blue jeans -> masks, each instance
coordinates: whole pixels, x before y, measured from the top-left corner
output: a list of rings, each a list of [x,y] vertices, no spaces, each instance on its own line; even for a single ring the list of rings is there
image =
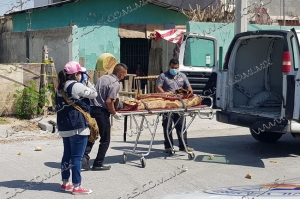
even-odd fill
[[[80,186],[81,182],[81,163],[85,149],[87,144],[88,136],[82,135],[73,135],[75,136],[67,137],[63,137],[64,152],[63,154],[61,166],[62,171],[61,173],[63,182],[64,181],[68,181],[70,177],[70,167],[72,171],[72,183],[76,186]]]

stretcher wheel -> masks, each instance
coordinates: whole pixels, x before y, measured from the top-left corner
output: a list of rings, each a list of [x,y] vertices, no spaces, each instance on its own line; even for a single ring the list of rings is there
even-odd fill
[[[140,159],[142,168],[145,168],[146,164],[146,161],[144,157],[143,157]]]
[[[175,155],[175,151],[170,149],[169,152],[169,156],[171,156]]]
[[[195,154],[192,152],[193,153],[189,153],[188,156],[189,160],[193,160],[195,158]]]
[[[123,154],[123,163],[126,164],[127,160],[127,155],[125,154]]]

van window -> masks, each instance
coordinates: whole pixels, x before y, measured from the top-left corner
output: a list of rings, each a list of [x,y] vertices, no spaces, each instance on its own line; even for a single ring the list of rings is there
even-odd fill
[[[297,41],[295,37],[293,36],[292,35],[291,40],[292,45],[293,57],[294,69],[297,70],[298,70],[299,66],[299,49]]]
[[[214,67],[215,63],[214,64],[215,58],[215,50],[214,41],[212,40],[194,37],[188,37],[186,41],[186,45],[184,53],[184,58],[183,63],[185,66],[204,67]]]

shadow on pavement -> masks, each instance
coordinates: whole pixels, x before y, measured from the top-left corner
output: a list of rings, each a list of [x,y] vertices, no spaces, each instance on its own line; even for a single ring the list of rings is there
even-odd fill
[[[15,196],[17,196],[28,190],[45,191],[57,192],[61,192],[60,188],[61,184],[57,183],[47,183],[47,182],[46,178],[39,177],[41,178],[37,179],[33,179],[29,181],[21,180],[16,180],[0,182],[0,187],[4,187],[14,189],[6,192],[5,194],[1,194],[1,198],[11,198]]]
[[[120,155],[114,156],[106,156],[104,160],[104,164],[116,164],[114,163],[124,164],[123,161],[123,151],[132,151],[133,147],[129,147],[125,146],[127,147],[111,147],[111,149],[120,151]],[[168,154],[163,152],[162,150],[156,149],[152,149],[149,155],[144,157],[147,159],[161,158],[168,157]],[[134,164],[131,166],[135,166],[140,167],[140,157],[136,155],[128,154],[127,155],[127,163],[125,164],[129,163]],[[136,151],[137,152],[140,154],[140,153],[145,154],[148,152],[148,147],[138,147]],[[94,161],[94,159],[90,159],[90,164],[92,165]],[[139,162],[134,162],[134,161],[138,161]]]
[[[120,155],[116,155],[112,156],[107,155],[104,160],[104,164],[123,164],[123,152],[124,150],[128,151],[132,151],[133,147],[112,147],[109,149],[107,154],[109,154],[109,150],[113,149],[114,150],[118,150]],[[160,158],[168,157],[168,155],[166,152],[165,154],[163,150],[156,149],[152,149],[150,153],[145,159]],[[126,163],[132,163],[134,167],[135,166],[140,167],[140,157],[134,155],[128,154],[127,156],[128,162]],[[55,168],[60,169],[61,165],[61,163],[59,162],[45,162],[44,165],[51,168]],[[148,149],[148,147],[138,147],[136,151],[142,152],[143,154],[147,153]],[[92,153],[94,154],[90,154],[90,158],[91,158],[89,162],[91,167],[93,165],[96,154]],[[132,161],[138,161],[138,163],[134,162]],[[94,151],[97,152],[97,150]]]
[[[284,135],[280,140],[275,143],[270,144],[266,143],[262,143],[257,141],[250,135],[238,135],[236,136],[221,136],[217,137],[195,138],[191,138],[188,140],[191,147],[192,147],[197,151],[214,155],[211,159],[209,155],[198,155],[195,159],[196,162],[198,162],[228,164],[245,166],[256,167],[264,168],[265,166],[262,159],[266,159],[288,157],[292,154],[296,155],[300,155],[299,141],[293,138],[289,135]]]
[[[162,145],[163,147],[164,141],[162,140],[156,140],[154,139],[153,145]],[[138,146],[140,144],[145,145],[149,145],[150,143],[150,139],[149,137],[149,141],[146,141],[142,140],[138,142]],[[136,141],[129,141],[127,140],[126,142],[122,141],[114,141],[112,142],[119,143],[126,143],[133,144],[134,146],[135,142]],[[143,139],[142,137],[139,139]],[[175,141],[175,138],[174,139]]]
[[[265,167],[264,163],[261,159],[267,159],[287,157],[296,156],[300,155],[299,140],[295,139],[289,134],[283,135],[281,139],[275,143],[270,144],[266,143],[262,143],[257,141],[250,135],[224,136],[212,137],[192,138],[188,138],[188,145],[193,148],[194,148],[196,156],[194,160],[196,162],[225,164],[246,166],[253,167],[263,168]],[[163,150],[151,149],[151,152],[149,156],[146,156],[146,159],[161,157],[168,157],[168,154],[162,153],[156,153]],[[132,147],[112,147],[113,149],[118,150],[122,150],[127,149],[132,150],[135,141],[128,141],[127,143],[132,143]],[[153,145],[161,144],[163,149],[163,140],[155,140]],[[198,155],[197,157],[197,152],[207,153],[213,155],[213,159],[211,159],[209,155]],[[142,145],[149,145],[149,141],[144,141],[144,140],[138,143]],[[181,152],[182,156],[182,159],[187,159],[186,153]],[[175,147],[178,143],[178,140],[174,136],[174,141]],[[147,150],[148,148],[139,147],[139,149]],[[137,156],[133,157],[135,159],[139,159]],[[175,153],[175,157],[179,154]],[[168,158],[170,161],[174,156],[172,158]]]
[[[45,166],[52,168],[55,168],[60,169],[61,167],[61,162],[45,162],[45,164],[44,162]]]
[[[261,143],[257,141],[250,135],[223,136],[194,138],[188,138],[188,145],[194,148],[196,156],[194,160],[195,162],[224,164],[245,166],[263,168],[265,167],[264,163],[262,159],[282,158],[283,157],[300,156],[299,140],[295,139],[289,135],[283,135],[280,140],[273,144]],[[169,153],[164,153],[163,140],[155,140],[153,144],[154,148],[152,148],[149,155],[145,156],[146,160],[156,158],[172,160],[188,160],[187,154],[184,152],[176,152],[174,156],[169,157]],[[118,150],[120,155],[106,156],[103,164],[123,164],[123,151],[132,151],[135,141],[129,141],[125,142],[121,141],[111,141],[117,143],[132,144],[132,146],[113,146],[108,150]],[[147,153],[150,141],[141,140],[138,145],[137,152]],[[135,166],[140,166],[140,157],[136,155],[127,154],[127,163],[131,163]],[[60,163],[50,162],[46,162],[45,165],[54,168],[60,168]],[[177,150],[178,140],[174,138],[175,149]],[[90,159],[90,165],[92,166],[94,159]],[[91,158],[95,158],[95,154],[91,154]],[[212,154],[213,158],[208,155],[205,154]],[[157,148],[158,145],[161,145],[160,149]],[[204,154],[196,154],[199,152],[204,153]]]

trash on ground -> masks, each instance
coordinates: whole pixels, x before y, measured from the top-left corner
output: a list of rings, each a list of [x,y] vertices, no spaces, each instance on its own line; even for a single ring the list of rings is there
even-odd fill
[[[248,173],[245,177],[245,178],[252,179],[252,175]]]
[[[35,148],[35,151],[42,151],[42,148],[38,146]]]

